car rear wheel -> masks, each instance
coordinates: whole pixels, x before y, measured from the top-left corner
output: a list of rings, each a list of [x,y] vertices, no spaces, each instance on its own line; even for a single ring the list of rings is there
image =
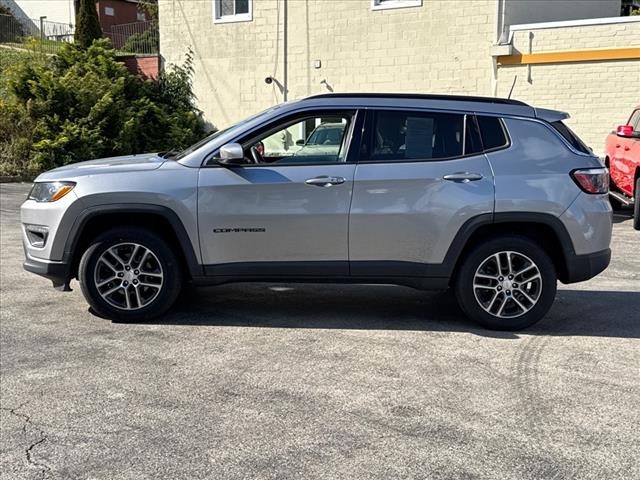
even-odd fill
[[[635,230],[640,230],[640,177],[637,178],[635,183],[634,198],[634,208],[633,225]]]
[[[468,317],[486,328],[498,330],[519,330],[535,324],[548,312],[555,298],[557,277],[553,263],[544,250],[527,238],[510,234],[478,244],[464,259],[458,271],[454,286],[459,305]]]
[[[181,289],[182,277],[177,259],[167,244],[155,234],[145,229],[135,228],[120,228],[108,231],[96,238],[82,256],[79,267],[79,279],[83,294],[95,313],[108,319],[127,322],[150,320],[166,312],[175,301]]]

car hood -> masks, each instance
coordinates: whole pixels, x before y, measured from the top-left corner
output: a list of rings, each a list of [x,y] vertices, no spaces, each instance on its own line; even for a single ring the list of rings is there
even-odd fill
[[[45,181],[60,180],[84,176],[108,173],[122,173],[154,170],[160,167],[167,160],[155,153],[113,157],[81,162],[71,164],[48,171],[37,177],[36,181]]]

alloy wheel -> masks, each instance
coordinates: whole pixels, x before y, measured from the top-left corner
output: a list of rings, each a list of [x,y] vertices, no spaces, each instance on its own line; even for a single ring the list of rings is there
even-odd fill
[[[102,253],[95,265],[94,278],[96,288],[100,296],[108,303],[114,307],[123,310],[138,310],[152,303],[161,291],[164,281],[164,276],[162,266],[158,258],[151,250],[144,246],[136,243],[120,243],[109,248]]]
[[[474,274],[473,287],[474,295],[477,302],[487,313],[500,318],[515,318],[525,314],[534,308],[541,296],[543,284],[539,268],[530,258],[520,253],[512,251],[501,251],[486,258],[480,265]]]

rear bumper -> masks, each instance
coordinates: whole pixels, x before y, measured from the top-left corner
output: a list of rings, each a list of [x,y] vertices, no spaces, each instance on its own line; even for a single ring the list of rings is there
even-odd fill
[[[606,269],[610,263],[611,255],[611,249],[604,250],[584,255],[573,255],[567,258],[566,266],[567,268],[567,274],[565,279],[563,279],[563,283],[574,283],[584,281],[592,278]]]
[[[70,264],[63,262],[49,262],[33,258],[28,255],[27,256],[23,264],[24,270],[39,275],[52,281],[54,288],[64,291],[70,291],[69,285],[70,279]]]

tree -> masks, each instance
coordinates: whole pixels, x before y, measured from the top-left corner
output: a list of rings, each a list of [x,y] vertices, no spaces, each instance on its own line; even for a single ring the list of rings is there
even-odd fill
[[[28,62],[13,66],[5,77],[9,97],[5,103],[0,99],[0,174],[31,176],[58,166],[89,159],[128,154],[181,149],[199,140],[204,134],[203,124],[199,110],[194,105],[194,96],[191,85],[192,57],[189,53],[183,66],[172,66],[161,74],[158,80],[144,80],[128,72],[116,59],[115,52],[107,39],[94,42],[88,49],[82,49],[76,45],[65,43],[59,53],[40,65]]]
[[[145,0],[141,0],[138,4],[138,11],[145,13],[146,17],[147,17],[147,21],[158,21],[158,6],[156,1]]]
[[[74,37],[76,44],[85,49],[90,47],[93,41],[102,37],[102,30],[99,21],[95,0],[80,0],[79,5],[79,10],[76,21],[76,29]]]

